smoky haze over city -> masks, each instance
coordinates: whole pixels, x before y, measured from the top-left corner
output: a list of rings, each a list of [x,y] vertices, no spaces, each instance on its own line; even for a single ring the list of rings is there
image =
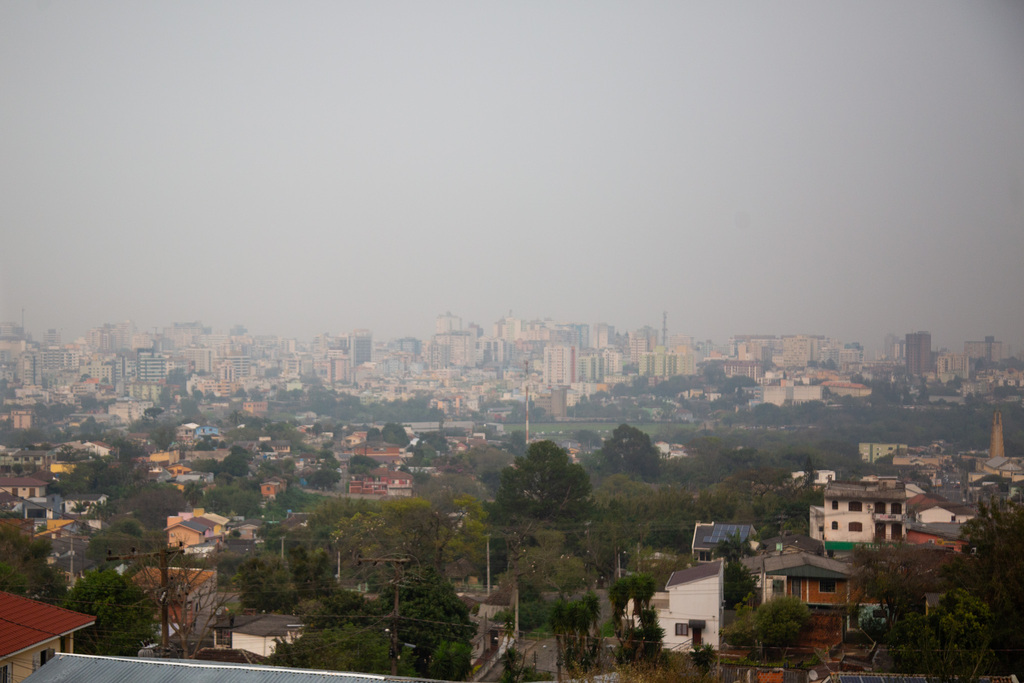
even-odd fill
[[[69,341],[101,323],[132,319],[141,331],[182,319],[302,338],[368,327],[376,339],[433,334],[436,316],[448,309],[488,330],[501,316],[609,323],[624,331],[668,321],[672,332],[717,339],[740,333],[829,335],[881,351],[885,334],[929,330],[936,349],[991,335],[1017,350],[1024,341],[1021,256],[1024,246],[1024,4],[1007,2],[801,3],[219,3],[36,2],[0,6],[0,320],[18,322],[37,336],[54,327]]]

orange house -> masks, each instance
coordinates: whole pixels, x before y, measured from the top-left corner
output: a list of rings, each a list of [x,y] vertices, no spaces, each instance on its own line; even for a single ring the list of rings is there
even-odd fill
[[[261,483],[261,493],[264,498],[274,499],[280,493],[286,490],[287,484],[284,480],[274,477]]]

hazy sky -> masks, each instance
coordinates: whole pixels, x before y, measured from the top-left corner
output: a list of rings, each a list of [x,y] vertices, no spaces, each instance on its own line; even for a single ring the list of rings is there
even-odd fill
[[[992,334],[1020,349],[1024,339],[1024,10],[1022,2],[527,2],[86,2],[0,2],[0,320],[19,320],[23,306],[30,332],[57,326],[73,337],[94,324],[131,318],[144,327],[197,318],[220,330],[241,322],[252,331],[300,336],[370,327],[377,337],[432,334],[434,316],[449,310],[486,327],[504,314],[657,328],[666,309],[670,331],[723,340],[732,333],[823,333],[877,347],[885,333],[931,330],[936,347]]]

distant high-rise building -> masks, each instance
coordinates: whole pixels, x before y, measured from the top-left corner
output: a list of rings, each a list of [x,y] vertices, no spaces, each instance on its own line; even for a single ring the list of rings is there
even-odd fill
[[[462,331],[462,321],[461,317],[454,315],[449,311],[444,314],[437,316],[435,334],[439,335],[443,335]]]
[[[136,378],[141,382],[158,382],[166,378],[168,373],[167,357],[164,354],[152,351],[138,351],[136,361]]]
[[[422,341],[413,337],[404,337],[394,341],[393,345],[396,351],[414,354],[412,355],[419,356],[422,352]]]
[[[364,329],[356,329],[349,336],[349,352],[353,367],[372,361],[373,346],[372,331]]]
[[[996,341],[993,336],[986,336],[984,341],[969,341],[964,343],[964,352],[969,358],[974,359],[984,360],[988,362],[999,362],[1003,360],[1003,347],[1002,342]]]
[[[923,375],[932,371],[933,365],[932,361],[931,338],[930,332],[921,331],[914,333],[907,333],[906,338],[905,359],[907,372],[912,375]]]
[[[594,338],[594,347],[600,349],[606,348],[610,346],[615,336],[614,327],[605,323],[597,323],[593,326]]]
[[[543,380],[544,384],[552,386],[572,384],[576,382],[576,348],[571,346],[546,346],[544,351]]]

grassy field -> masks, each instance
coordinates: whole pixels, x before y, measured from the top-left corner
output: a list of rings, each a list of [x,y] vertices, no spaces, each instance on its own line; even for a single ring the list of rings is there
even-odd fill
[[[531,438],[540,435],[555,437],[569,437],[575,432],[581,430],[588,430],[596,432],[603,437],[609,436],[615,428],[619,426],[618,423],[594,422],[572,422],[570,423],[547,423],[530,425]],[[699,426],[676,423],[630,423],[630,425],[650,435],[687,429],[696,430]],[[522,425],[506,425],[504,429],[508,432],[519,431],[526,431]]]

